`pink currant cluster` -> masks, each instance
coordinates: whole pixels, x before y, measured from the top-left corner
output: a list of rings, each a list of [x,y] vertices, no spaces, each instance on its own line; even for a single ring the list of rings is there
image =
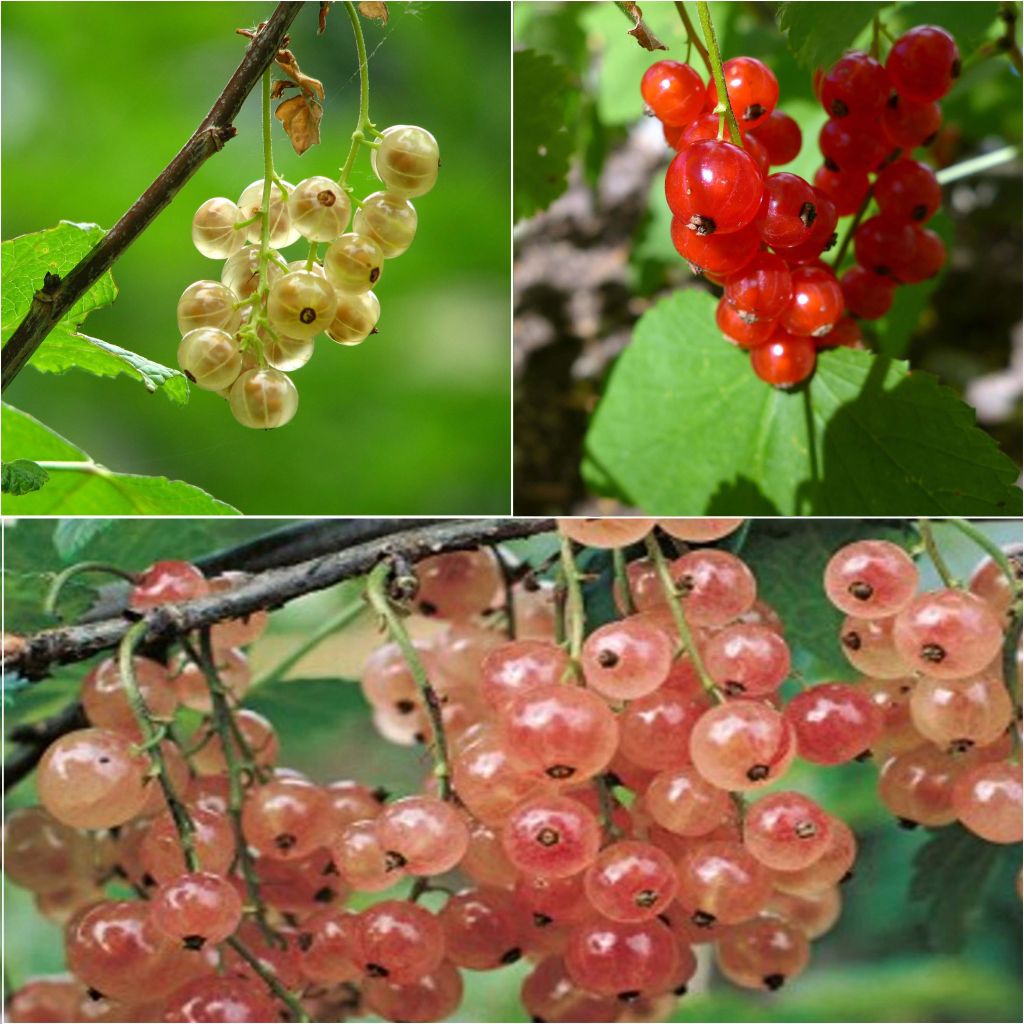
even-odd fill
[[[904,153],[931,140],[942,118],[936,101],[950,89],[959,67],[954,38],[940,28],[924,26],[908,31],[893,44],[885,65],[863,52],[848,52],[827,72],[815,72],[815,90],[830,116],[818,139],[825,162],[811,184],[798,175],[772,169],[792,161],[800,152],[802,139],[798,123],[777,108],[780,87],[771,69],[754,57],[736,57],[722,64],[727,94],[740,131],[739,145],[723,139],[726,121],[713,78],[706,85],[691,65],[665,60],[652,65],[642,77],[641,92],[647,109],[662,121],[666,141],[676,152],[665,178],[666,199],[672,212],[672,243],[693,269],[724,289],[715,317],[725,339],[749,351],[753,372],[773,386],[791,388],[812,376],[818,350],[840,346],[863,347],[857,318],[874,319],[888,311],[896,284],[920,282],[937,273],[946,258],[940,238],[922,226],[941,204],[941,192],[933,171]],[[857,226],[853,238],[857,264],[837,280],[835,270],[820,257],[835,244],[839,218],[861,213],[870,197],[876,201],[879,213]]]

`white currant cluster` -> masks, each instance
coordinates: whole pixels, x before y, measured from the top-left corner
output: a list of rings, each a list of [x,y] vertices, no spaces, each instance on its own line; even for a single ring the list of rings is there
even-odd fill
[[[398,125],[386,129],[372,145],[371,166],[384,187],[356,204],[355,215],[346,187],[324,176],[310,176],[295,186],[275,178],[268,205],[269,249],[261,252],[264,179],[249,184],[236,203],[220,196],[203,202],[192,223],[192,241],[203,256],[225,260],[220,280],[201,280],[188,285],[177,304],[177,319],[182,338],[178,350],[178,365],[198,387],[225,396],[236,419],[245,426],[258,429],[278,427],[290,421],[297,411],[298,393],[288,373],[305,365],[312,356],[315,337],[322,333],[339,345],[359,345],[376,329],[381,306],[373,290],[381,275],[383,262],[407,251],[417,230],[417,213],[410,199],[426,194],[435,184],[440,163],[437,141],[421,127]],[[313,244],[309,259],[288,262],[279,252],[302,237]],[[330,243],[320,260],[315,252],[317,243]]]

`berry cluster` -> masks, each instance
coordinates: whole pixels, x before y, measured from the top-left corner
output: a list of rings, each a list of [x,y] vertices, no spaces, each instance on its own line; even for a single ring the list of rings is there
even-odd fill
[[[392,594],[367,589],[392,634],[367,660],[360,686],[387,741],[431,749],[435,764],[420,793],[395,799],[349,778],[321,784],[277,763],[279,743],[271,722],[238,704],[250,684],[244,648],[265,629],[265,613],[217,624],[199,653],[188,643],[165,664],[139,656],[101,662],[85,678],[81,698],[90,726],[56,739],[38,767],[39,806],[17,810],[5,822],[5,869],[11,880],[33,891],[41,913],[63,924],[69,975],[34,979],[12,996],[7,1020],[270,1021],[299,1011],[318,1021],[372,1013],[389,1020],[436,1021],[453,1013],[462,1001],[462,971],[496,970],[524,958],[532,962],[520,995],[530,1017],[545,1021],[666,1019],[697,968],[696,947],[710,943],[722,974],[740,987],[774,990],[806,969],[813,941],[835,924],[858,845],[849,826],[804,793],[774,787],[796,758],[829,766],[874,755],[882,762],[880,797],[898,818],[931,826],[959,821],[992,843],[1021,841],[1021,767],[1009,760],[1014,713],[999,661],[1007,613],[1020,600],[1019,586],[988,560],[965,588],[917,594],[917,566],[901,547],[882,541],[857,542],[837,551],[825,570],[825,593],[847,615],[840,641],[863,681],[804,686],[788,701],[779,690],[792,674],[782,620],[762,599],[749,565],[714,543],[740,529],[741,519],[560,519],[561,584],[502,566],[489,548],[439,554],[392,578]],[[209,579],[187,562],[161,562],[138,577],[130,601],[136,612],[238,586],[237,573]],[[614,596],[621,617],[587,632],[573,544],[621,552]],[[421,641],[391,623],[398,601],[417,618],[438,620]],[[184,745],[168,726],[181,706],[201,721]]]
[[[715,321],[727,340],[749,351],[753,371],[776,387],[795,387],[813,374],[819,349],[841,346],[863,347],[858,319],[876,319],[889,310],[897,284],[921,282],[939,271],[946,256],[939,236],[922,226],[939,208],[942,193],[932,169],[906,154],[931,140],[942,118],[936,101],[950,89],[959,67],[954,38],[938,27],[922,26],[909,31],[894,42],[884,66],[866,52],[847,52],[828,72],[816,71],[813,86],[829,117],[818,139],[824,162],[811,183],[793,173],[772,170],[795,159],[803,141],[798,123],[777,108],[780,87],[771,69],[754,57],[736,57],[722,64],[729,104],[736,117],[741,146],[725,140],[726,112],[712,78],[706,85],[690,65],[663,59],[649,68],[642,78],[641,92],[647,108],[662,122],[666,140],[676,152],[665,177],[665,194],[673,216],[671,231],[674,245],[694,271],[723,287]],[[838,220],[849,215],[862,216],[870,198],[879,212],[857,226],[852,238],[857,262],[841,278],[820,256],[835,244]]]
[[[376,331],[381,306],[373,290],[381,275],[384,261],[402,255],[413,241],[418,217],[411,200],[428,192],[436,182],[440,162],[435,137],[423,128],[398,124],[386,129],[372,144],[371,166],[384,188],[356,202],[347,186],[323,176],[308,177],[295,186],[275,177],[269,182],[270,196],[264,199],[265,180],[255,181],[243,191],[237,203],[223,197],[208,199],[196,212],[192,226],[193,243],[202,255],[224,261],[220,281],[202,280],[187,286],[177,305],[177,319],[182,338],[178,351],[178,364],[195,385],[227,397],[233,416],[244,426],[260,429],[279,427],[290,421],[297,411],[298,393],[288,374],[306,364],[312,356],[315,337],[322,333],[340,345],[355,346]],[[311,244],[308,258],[288,261],[278,251],[303,238]],[[329,243],[318,260],[318,244]]]

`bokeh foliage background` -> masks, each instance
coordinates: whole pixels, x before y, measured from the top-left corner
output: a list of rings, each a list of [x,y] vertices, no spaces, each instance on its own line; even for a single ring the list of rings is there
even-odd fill
[[[370,59],[371,114],[380,129],[394,123],[422,124],[440,140],[442,171],[435,191],[417,201],[420,230],[407,254],[387,264],[377,293],[383,305],[380,333],[357,349],[343,349],[321,336],[312,362],[295,374],[301,410],[288,428],[260,433],[238,426],[219,398],[194,388],[187,409],[169,403],[126,378],[101,380],[73,371],[57,378],[26,369],[4,395],[113,469],[185,480],[250,514],[507,512],[509,464],[509,15],[506,3],[397,2],[385,27],[363,19]],[[268,18],[272,3],[103,3],[4,4],[2,11],[3,121],[2,232],[5,239],[53,226],[61,219],[111,226],[189,137],[237,65],[247,43],[234,32]],[[190,243],[191,216],[204,199],[221,194],[233,199],[262,172],[258,88],[236,121],[238,135],[202,169],[114,267],[119,299],[89,318],[85,331],[173,367],[178,339],[174,305],[192,280],[219,276],[221,263],[201,256]],[[311,174],[337,175],[356,119],[359,89],[354,46],[345,11],[334,9],[324,36],[315,36],[317,4],[308,4],[292,26],[291,46],[305,72],[323,80],[327,92],[321,144],[298,158],[275,120],[275,160],[279,174],[294,183]],[[377,189],[365,149],[352,179],[359,196]]]
[[[715,976],[704,947],[701,972],[673,1018],[682,1021],[1019,1021],[1021,1012],[1021,905],[1014,886],[1021,855],[1018,847],[987,848],[980,857],[992,857],[982,876],[944,861],[922,875],[915,867],[915,854],[938,835],[956,840],[960,829],[906,831],[897,827],[875,796],[876,767],[855,763],[829,770],[796,762],[783,785],[809,793],[854,827],[861,847],[854,878],[843,888],[844,912],[836,928],[814,944],[809,972],[773,996],[742,992]],[[366,615],[305,657],[283,682],[258,687],[246,702],[272,718],[282,738],[282,761],[322,781],[348,776],[404,794],[418,789],[428,765],[421,751],[390,746],[376,735],[356,681],[365,656],[379,640],[370,616]],[[210,520],[70,522],[20,520],[6,531],[8,629],[36,629],[44,624],[39,611],[46,575],[80,559],[110,559],[127,568],[142,568],[158,557],[198,557],[282,525],[265,521]],[[836,640],[841,616],[825,602],[820,585],[823,564],[835,548],[856,536],[885,536],[910,544],[914,534],[899,522],[776,520],[754,521],[741,551],[757,573],[761,592],[784,616],[798,664],[810,683],[853,677]],[[62,969],[59,930],[40,918],[26,892],[5,884],[6,978],[15,987],[31,974]],[[274,613],[267,633],[250,651],[255,676],[269,670],[332,614],[358,599],[359,583],[355,581],[299,600]],[[467,996],[456,1019],[464,1021],[524,1021],[517,995],[526,964],[491,973],[465,972]],[[57,672],[55,678],[6,695],[7,725],[52,713],[74,694],[85,665]],[[936,538],[955,575],[966,578],[980,558],[977,548],[951,527],[936,523]],[[588,613],[594,623],[609,605],[606,578],[588,585]],[[1020,542],[1020,521],[990,522],[982,527],[998,543]],[[554,547],[548,536],[511,545],[536,564]],[[28,780],[11,792],[10,807],[33,801],[32,781]],[[69,592],[68,614],[88,606],[89,594]],[[939,585],[933,568],[922,559],[922,587]],[[419,623],[418,634],[426,635],[438,625]],[[921,886],[922,896],[911,898],[910,886]]]

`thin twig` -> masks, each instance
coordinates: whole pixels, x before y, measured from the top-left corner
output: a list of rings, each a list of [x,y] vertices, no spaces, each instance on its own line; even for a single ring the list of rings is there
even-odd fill
[[[959,582],[954,577],[937,546],[930,521],[922,517],[918,522],[918,529],[924,548],[935,567],[944,585],[948,588],[954,588],[960,586]]]
[[[709,76],[713,76],[713,70],[707,49],[703,44],[687,11],[684,4],[681,0],[675,0],[675,7],[686,30],[689,43],[697,50],[706,67]]]
[[[719,115],[724,115],[732,143],[743,149],[743,140],[735,114],[732,108],[725,82],[722,60],[716,35],[708,4],[705,0],[698,0],[697,5],[698,14],[707,47],[711,70],[715,83],[718,100],[715,110]]]
[[[612,551],[613,559],[614,577],[621,595],[625,616],[633,615],[636,611],[636,606],[632,592],[626,565],[624,551],[620,548],[616,548]]]
[[[565,615],[565,633],[568,640],[568,647],[572,668],[579,675],[579,665],[585,630],[585,612],[579,572],[574,559],[571,540],[565,536],[560,536],[560,544],[561,566],[566,588]]]
[[[28,362],[38,347],[66,313],[111,266],[174,198],[208,158],[221,149],[236,133],[233,122],[250,92],[273,61],[289,28],[302,6],[301,0],[289,0],[279,4],[263,28],[256,32],[241,62],[209,112],[191,137],[163,171],[86,256],[63,277],[48,273],[36,292],[31,306],[3,349],[2,390],[6,389]]]

